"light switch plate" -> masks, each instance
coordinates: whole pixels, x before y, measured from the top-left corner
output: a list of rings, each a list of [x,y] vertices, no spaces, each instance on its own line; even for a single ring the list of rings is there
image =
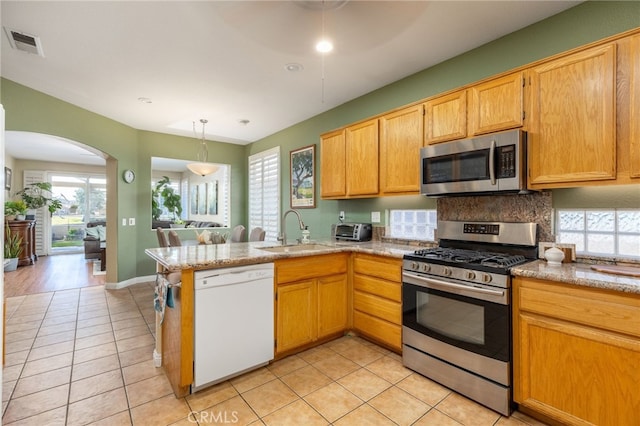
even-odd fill
[[[380,212],[372,212],[371,215],[371,219],[372,223],[380,223],[381,218],[380,216]]]
[[[135,218],[129,218],[129,224],[130,226],[134,226],[135,224]]]
[[[127,220],[126,218],[122,218],[122,226],[127,226]]]

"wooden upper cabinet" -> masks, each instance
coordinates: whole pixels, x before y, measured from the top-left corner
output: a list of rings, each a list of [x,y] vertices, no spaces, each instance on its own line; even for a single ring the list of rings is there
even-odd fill
[[[320,164],[321,172],[321,197],[326,198],[346,196],[346,162],[345,139],[345,129],[340,130],[328,133],[321,136],[321,160]]]
[[[616,179],[616,129],[615,125],[616,87],[616,44],[608,44],[586,50],[542,64],[530,70],[531,82],[531,118],[528,128],[529,185],[531,189],[576,186],[576,182],[583,182]]]
[[[628,122],[631,127],[630,132],[630,177],[635,178],[640,178],[640,85],[640,35],[634,35],[630,41],[630,50],[631,68],[629,89],[630,91],[630,118]]]
[[[373,196],[378,194],[379,188],[378,168],[379,164],[378,138],[379,134],[378,123],[378,118],[350,126],[345,129],[346,155],[346,196]]]
[[[386,115],[380,118],[380,165],[379,169],[380,175],[380,194],[401,193],[419,193],[420,171],[419,163],[420,149],[423,143],[423,105],[416,105]]]
[[[469,136],[522,127],[524,119],[524,72],[519,72],[489,81],[470,88],[469,93],[468,132]]]
[[[424,105],[425,109],[424,123],[425,137],[424,144],[431,144],[464,138],[467,136],[467,90],[463,90],[427,101]]]

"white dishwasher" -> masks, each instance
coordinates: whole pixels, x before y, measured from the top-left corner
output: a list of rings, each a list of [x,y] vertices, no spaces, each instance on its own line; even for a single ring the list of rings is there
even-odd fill
[[[200,271],[194,273],[195,304],[194,323],[194,377],[193,390],[216,383],[266,364],[274,358],[274,263],[261,264]]]

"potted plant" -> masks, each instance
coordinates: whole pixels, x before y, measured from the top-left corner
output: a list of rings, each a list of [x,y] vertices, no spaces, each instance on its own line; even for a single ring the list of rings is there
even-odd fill
[[[7,220],[11,220],[15,219],[20,220],[24,220],[25,216],[27,212],[28,208],[25,202],[21,200],[16,201],[5,201],[5,217]]]
[[[7,262],[4,267],[5,272],[11,271],[15,271],[17,269],[18,259],[22,251],[22,238],[20,235],[12,233],[9,227],[5,227],[4,257]]]
[[[162,209],[160,204],[162,201],[162,206],[166,208],[171,215],[175,223],[182,219],[180,217],[182,212],[181,197],[170,185],[170,180],[167,176],[163,176],[163,178],[157,182],[155,187],[152,192],[152,214],[153,220],[158,221],[162,213]]]
[[[51,197],[51,183],[47,182],[36,182],[29,185],[16,193],[16,195],[20,196],[29,209],[35,210],[47,206],[51,215],[63,207],[61,201]]]

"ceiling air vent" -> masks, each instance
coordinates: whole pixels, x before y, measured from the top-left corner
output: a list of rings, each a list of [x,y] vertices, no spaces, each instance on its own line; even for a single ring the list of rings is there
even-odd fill
[[[42,47],[39,37],[35,36],[22,32],[10,29],[5,27],[5,32],[9,40],[11,47],[17,50],[19,50],[44,57],[44,53]]]

